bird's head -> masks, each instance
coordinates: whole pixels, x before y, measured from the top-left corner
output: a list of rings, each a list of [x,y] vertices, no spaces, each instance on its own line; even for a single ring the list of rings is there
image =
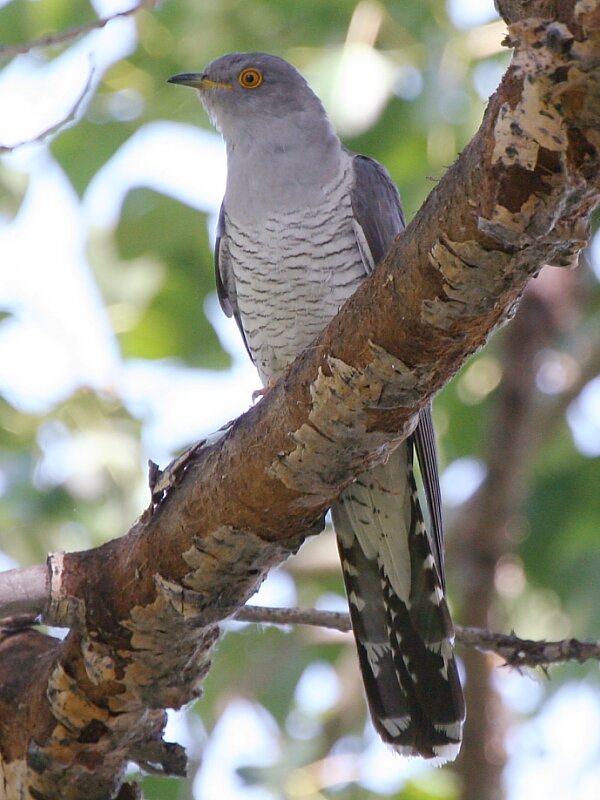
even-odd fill
[[[329,126],[323,107],[302,76],[293,66],[281,58],[266,53],[232,53],[220,57],[211,62],[202,73],[184,73],[170,77],[169,82],[194,87],[213,124],[220,130],[228,144],[233,144],[247,136],[255,137],[268,134],[274,125],[277,129],[282,121],[291,128],[318,127],[321,120]]]

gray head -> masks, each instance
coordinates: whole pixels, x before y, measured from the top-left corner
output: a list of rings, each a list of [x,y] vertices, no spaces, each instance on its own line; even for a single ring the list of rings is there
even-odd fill
[[[169,82],[191,86],[197,90],[201,101],[213,123],[220,131],[228,144],[234,145],[248,138],[257,141],[264,137],[285,139],[285,131],[301,134],[303,129],[312,130],[327,139],[334,133],[321,103],[298,71],[286,61],[273,55],[262,53],[232,53],[220,57],[211,62],[202,73],[187,73],[170,77]]]

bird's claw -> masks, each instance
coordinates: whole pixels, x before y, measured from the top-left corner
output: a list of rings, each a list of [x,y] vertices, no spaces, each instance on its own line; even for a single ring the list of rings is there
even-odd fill
[[[265,386],[252,392],[252,402],[256,403],[258,399],[266,396],[273,388],[278,380],[270,378]]]

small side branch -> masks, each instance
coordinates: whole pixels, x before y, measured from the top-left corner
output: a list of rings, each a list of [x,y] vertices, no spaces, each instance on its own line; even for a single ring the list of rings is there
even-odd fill
[[[588,659],[600,660],[600,641],[583,641],[572,638],[564,640],[552,641],[522,639],[514,634],[506,635],[478,628],[455,625],[456,641],[466,647],[499,655],[508,665],[518,667],[541,667],[571,661],[582,663]],[[50,589],[48,569],[44,564],[0,573],[0,618],[6,627],[9,618],[17,618],[23,615],[40,615],[51,606]],[[240,608],[221,609],[225,614],[229,613],[235,620],[260,624],[293,625],[308,625],[346,632],[352,630],[348,613],[296,608],[273,608],[247,605]],[[44,620],[51,623],[56,620]]]
[[[24,146],[40,142],[52,135],[59,132],[72,122],[76,121],[81,107],[90,89],[94,72],[93,68],[90,68],[86,81],[70,110],[66,115],[37,134],[30,139],[18,142],[11,145],[4,145],[0,143],[0,154],[11,152]],[[0,57],[1,53],[2,48],[0,48]]]
[[[600,641],[583,641],[572,638],[563,640],[553,641],[521,639],[514,634],[507,635],[470,627],[456,626],[456,639],[464,646],[482,651],[493,652],[505,660],[508,665],[518,667],[543,667],[573,661],[582,663],[589,659],[600,660]]]
[[[463,646],[485,652],[493,652],[505,660],[508,665],[518,667],[544,667],[569,661],[583,662],[590,659],[600,660],[600,641],[581,641],[573,638],[559,641],[539,641],[520,638],[514,634],[507,635],[476,628],[455,625],[456,640]],[[349,615],[345,613],[323,611],[312,609],[293,609],[246,606],[235,612],[234,616],[237,621],[283,625],[290,624],[302,624],[323,627],[347,633],[351,628]]]
[[[31,52],[31,50],[70,43],[92,31],[103,28],[114,19],[133,15],[142,8],[154,5],[154,3],[142,2],[130,8],[62,31],[45,35],[37,39],[25,42],[0,46],[0,60],[8,60],[16,56]]]
[[[350,632],[351,626],[349,614],[345,612],[336,612],[302,608],[276,608],[247,605],[235,611],[233,615],[236,621],[282,625],[302,624],[326,628],[343,632]]]
[[[61,597],[52,597],[53,592],[48,565],[37,565],[0,573],[0,623],[4,628],[19,627],[23,624],[31,624],[35,617],[49,624],[76,625],[75,609],[70,609]],[[583,641],[572,638],[564,640],[552,641],[522,639],[514,634],[507,635],[479,628],[455,625],[456,641],[465,647],[498,654],[511,667],[542,667],[572,661],[581,663],[590,659],[600,661],[600,641]],[[302,608],[276,608],[247,605],[240,608],[219,608],[222,616],[229,616],[237,621],[261,624],[290,625],[308,625],[346,632],[352,630],[348,613]],[[61,607],[60,616],[56,611],[55,607]],[[49,559],[51,565],[57,554]]]

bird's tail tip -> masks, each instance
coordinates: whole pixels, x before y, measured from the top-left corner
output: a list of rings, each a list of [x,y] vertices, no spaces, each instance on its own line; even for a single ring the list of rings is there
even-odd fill
[[[432,747],[433,755],[417,751],[413,748],[400,745],[389,745],[391,750],[395,753],[405,758],[414,758],[425,759],[428,766],[439,767],[456,760],[460,752],[462,743],[462,739],[457,741]]]

